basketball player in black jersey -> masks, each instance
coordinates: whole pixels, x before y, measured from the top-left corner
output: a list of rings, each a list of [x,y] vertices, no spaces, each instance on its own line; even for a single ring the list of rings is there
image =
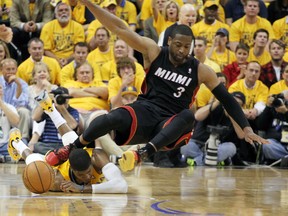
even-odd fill
[[[144,62],[144,67],[148,70],[143,86],[143,94],[138,97],[137,101],[132,104],[112,110],[109,114],[101,116],[95,119],[79,138],[72,144],[52,152],[46,156],[46,161],[52,165],[60,163],[66,160],[72,148],[76,147],[81,148],[93,141],[97,138],[113,130],[116,135],[115,140],[118,145],[146,143],[146,146],[136,151],[127,151],[123,153],[122,157],[119,161],[120,168],[124,171],[132,170],[137,163],[158,151],[178,147],[189,140],[194,121],[194,115],[190,108],[195,90],[199,84],[204,83],[212,92],[218,100],[222,103],[229,114],[242,129],[245,135],[245,140],[250,143],[256,142],[264,144],[269,143],[254,133],[235,99],[230,95],[222,84],[218,80],[214,71],[199,62],[194,58],[189,56],[189,52],[193,36],[191,29],[185,25],[178,25],[172,32],[168,42],[169,47],[165,48],[160,48],[152,39],[140,36],[136,33],[131,31],[120,19],[104,10],[100,7],[87,0],[80,0],[80,2],[86,6],[100,22],[110,30],[115,33],[130,46],[143,54]]]

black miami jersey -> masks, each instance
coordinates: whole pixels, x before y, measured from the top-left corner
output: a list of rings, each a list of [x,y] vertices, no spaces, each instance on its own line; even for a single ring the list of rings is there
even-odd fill
[[[169,57],[169,52],[168,47],[163,47],[160,52],[156,59],[152,62],[143,84],[142,89],[143,94],[138,96],[138,101],[147,99],[151,103],[157,106],[171,114],[175,114],[178,113],[184,109],[189,109],[192,103],[194,92],[198,85],[198,69],[199,61],[192,57],[188,58],[186,62],[176,67],[170,62]]]

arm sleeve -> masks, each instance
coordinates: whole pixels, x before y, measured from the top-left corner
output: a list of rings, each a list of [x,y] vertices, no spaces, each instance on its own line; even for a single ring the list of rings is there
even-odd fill
[[[241,108],[237,102],[232,95],[228,93],[228,92],[222,84],[220,83],[219,85],[212,90],[212,92],[215,96],[223,105],[225,109],[228,113],[242,129],[246,127],[250,127],[250,126]]]
[[[93,184],[92,187],[92,193],[127,193],[128,189],[128,185],[126,181],[123,177],[120,170],[112,163],[107,163],[102,169],[103,174],[105,177],[107,181],[100,184]]]

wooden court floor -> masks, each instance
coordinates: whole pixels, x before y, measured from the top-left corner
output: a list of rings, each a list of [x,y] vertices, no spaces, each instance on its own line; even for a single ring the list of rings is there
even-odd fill
[[[138,168],[132,172],[124,174],[129,184],[129,193],[124,195],[118,194],[107,195],[95,194],[53,193],[49,192],[41,195],[35,195],[26,190],[21,179],[22,172],[25,164],[0,164],[0,216],[35,216],[77,216],[94,215],[92,216],[145,215],[151,216],[158,215],[207,215],[256,216],[274,216],[288,215],[288,170],[265,167],[228,167],[224,168],[204,167],[172,168],[156,168],[149,164],[145,164]]]

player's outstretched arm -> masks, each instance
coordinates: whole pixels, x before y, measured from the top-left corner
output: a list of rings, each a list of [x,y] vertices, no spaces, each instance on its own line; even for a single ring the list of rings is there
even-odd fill
[[[227,89],[223,86],[217,78],[216,73],[209,67],[200,63],[198,69],[199,79],[199,83],[204,83],[212,92],[215,96],[223,105],[225,109],[228,113],[242,129],[244,133],[244,137],[246,141],[252,144],[255,142],[257,142],[261,144],[267,144],[268,142],[267,140],[262,138],[253,132],[253,131],[241,108],[237,102],[232,95],[228,93]]]
[[[143,37],[131,30],[125,25],[123,21],[116,16],[103,9],[99,6],[94,4],[89,0],[78,0],[83,4],[84,4],[101,23],[111,31],[113,32],[123,40],[131,47],[136,50],[140,52],[145,56],[147,56],[150,61],[153,61],[158,55],[160,51],[160,47],[151,39],[149,38]]]

